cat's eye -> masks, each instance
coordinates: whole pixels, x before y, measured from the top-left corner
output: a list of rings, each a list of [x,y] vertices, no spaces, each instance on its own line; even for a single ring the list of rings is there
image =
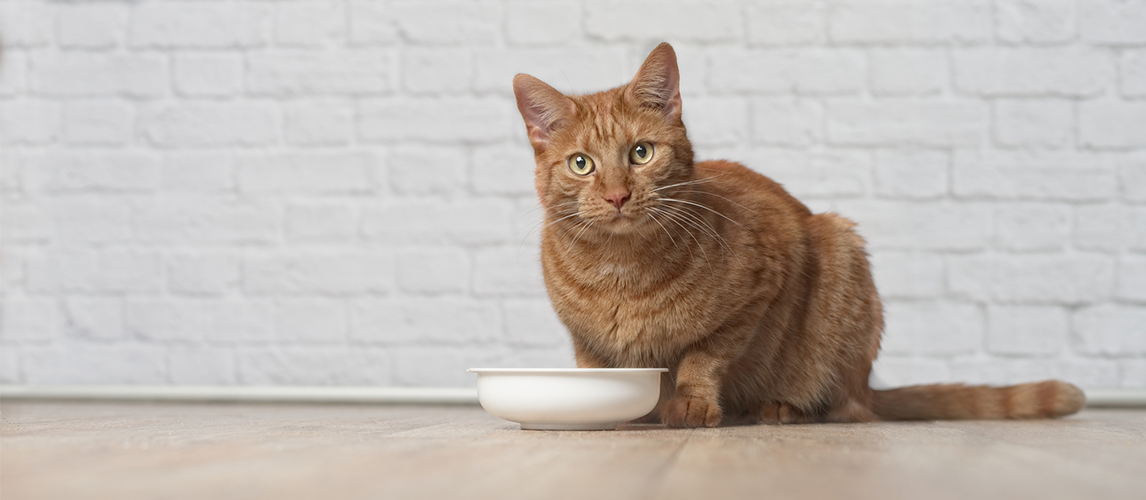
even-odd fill
[[[629,154],[630,161],[634,164],[641,165],[648,163],[652,159],[654,151],[651,143],[647,142],[642,142],[634,145]]]
[[[569,158],[568,165],[571,171],[576,174],[583,176],[592,173],[594,169],[594,162],[589,156],[582,154],[575,154]]]

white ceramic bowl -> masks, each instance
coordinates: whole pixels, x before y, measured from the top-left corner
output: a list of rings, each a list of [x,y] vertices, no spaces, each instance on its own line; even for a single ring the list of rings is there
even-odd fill
[[[669,371],[663,368],[581,369],[474,368],[467,371],[478,374],[478,400],[485,410],[498,417],[520,423],[523,430],[595,430],[614,429],[617,424],[642,417],[654,409],[659,398],[661,373]]]

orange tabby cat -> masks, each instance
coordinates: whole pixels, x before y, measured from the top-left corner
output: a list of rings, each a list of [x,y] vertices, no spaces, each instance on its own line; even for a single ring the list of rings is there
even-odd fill
[[[899,419],[1033,418],[1067,415],[1080,410],[1085,398],[1077,387],[1057,380],[1003,387],[932,385],[873,391],[868,384],[870,366],[877,355],[883,323],[881,304],[872,279],[862,240],[851,221],[833,214],[814,214],[772,180],[727,160],[695,163],[684,125],[675,52],[667,43],[655,48],[630,84],[588,96],[567,96],[527,74],[514,77],[514,92],[535,154],[537,191],[547,216],[542,236],[542,261],[547,289],[557,313],[572,335],[579,367],[669,367],[657,415],[670,426],[717,426],[724,420],[780,423],[825,421],[846,422]]]

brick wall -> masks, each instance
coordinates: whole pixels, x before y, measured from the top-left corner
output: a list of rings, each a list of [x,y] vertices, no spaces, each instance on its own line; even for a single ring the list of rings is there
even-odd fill
[[[1146,387],[1146,2],[1139,0],[904,0],[775,2],[257,1],[0,1],[0,220],[2,300],[0,383],[311,384],[469,385],[465,368],[478,365],[571,366],[570,347],[544,296],[539,270],[531,156],[511,94],[511,76],[526,71],[566,91],[593,91],[625,83],[654,44],[667,39],[679,50],[686,122],[701,158],[730,157],[778,179],[815,210],[835,210],[860,221],[889,317],[878,375],[893,384],[947,380],[1000,383],[1054,376],[1092,387]]]

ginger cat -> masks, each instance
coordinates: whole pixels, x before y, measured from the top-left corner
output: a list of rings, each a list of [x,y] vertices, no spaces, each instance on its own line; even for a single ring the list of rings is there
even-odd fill
[[[1073,385],[1053,380],[998,388],[952,384],[873,390],[868,385],[870,366],[877,355],[883,324],[882,311],[861,237],[853,229],[855,223],[834,214],[814,214],[771,179],[729,161],[695,162],[683,122],[678,69],[674,50],[666,43],[657,46],[628,85],[591,95],[568,96],[524,73],[513,78],[514,93],[535,153],[537,190],[546,214],[541,244],[545,283],[554,308],[571,333],[578,367],[668,367],[661,402],[651,416],[670,426],[717,426],[723,421],[781,423],[919,419],[1036,418],[1068,415],[1083,407],[1084,394]]]

